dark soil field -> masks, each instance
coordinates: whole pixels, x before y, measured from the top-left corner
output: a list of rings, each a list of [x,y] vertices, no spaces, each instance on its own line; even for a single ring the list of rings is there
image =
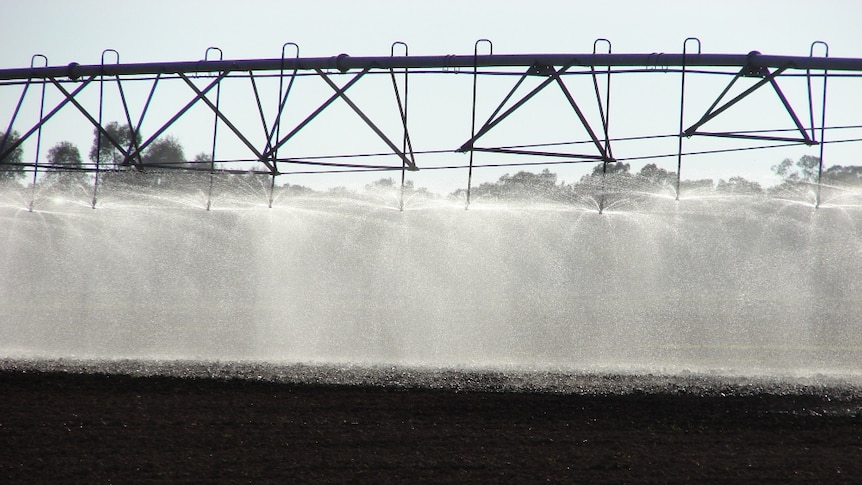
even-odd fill
[[[624,393],[504,391],[292,383],[233,378],[144,376],[104,373],[6,369],[0,374],[0,481],[7,483],[249,482],[310,483],[340,483],[431,482],[460,483],[737,481],[742,482],[862,482],[862,400],[857,393],[831,395],[812,389],[742,393],[628,392]]]

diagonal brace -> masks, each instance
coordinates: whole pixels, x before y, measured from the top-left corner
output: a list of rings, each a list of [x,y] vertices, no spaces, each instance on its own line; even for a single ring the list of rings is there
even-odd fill
[[[471,150],[475,142],[481,137],[523,105],[533,97],[554,81],[553,77],[549,77],[533,89],[507,110],[495,118],[505,102],[509,100],[514,92],[520,85],[526,76],[534,70],[534,66],[531,66],[525,75],[517,82],[515,86],[504,99],[502,104],[496,109],[482,127],[468,141],[461,145],[456,151],[461,153]],[[560,74],[568,70],[572,65],[568,64],[555,73]]]
[[[603,160],[608,161],[613,161],[608,159],[607,148],[601,143],[581,110],[574,99],[567,87],[558,73],[551,74],[560,87],[569,103],[576,113],[579,119],[586,130],[601,155]]]
[[[807,132],[787,99],[777,83],[775,77],[770,78],[770,83],[790,116],[793,120],[795,125],[802,135],[805,143],[808,145],[814,145],[818,143],[810,138]]]
[[[140,154],[140,147],[137,134],[139,133],[145,117],[155,93],[156,88],[161,78],[161,73],[158,73],[152,85],[147,98],[136,125],[132,125],[130,120],[129,125],[133,134],[130,145],[128,149],[131,153],[133,147],[136,151],[137,155],[136,154],[137,162],[133,163],[140,171],[142,165],[142,160]],[[128,157],[124,162],[128,162]]]
[[[262,154],[268,159],[281,147],[307,125],[330,105],[339,98],[338,92],[336,92],[302,121],[289,133],[283,137],[273,146]],[[371,67],[366,67],[341,88],[340,92],[345,92],[366,74],[370,71]]]
[[[260,161],[272,172],[275,170],[271,163],[263,157],[263,156],[254,146],[236,127],[206,96],[201,90],[197,88],[191,80],[183,73],[177,73],[195,92],[202,101],[210,107],[219,119],[221,119],[228,127],[249,149],[257,158]]]
[[[97,128],[101,135],[111,143],[124,157],[128,157],[129,153],[126,149],[122,147],[118,140],[115,140],[87,110],[66,90],[62,86],[55,78],[50,78],[51,81],[57,88],[90,122],[93,126]]]
[[[0,160],[5,158],[21,145],[34,133],[58,112],[72,99],[76,96],[97,77],[94,75],[88,78],[77,88],[70,94],[69,94],[50,112],[29,130],[25,133],[14,143],[5,148],[0,155]],[[4,142],[9,135],[7,133],[4,137]]]
[[[133,151],[129,154],[126,160],[127,161],[139,156],[150,144],[162,134],[181,117],[215,86],[217,85],[228,75],[229,71],[224,71],[213,81],[182,108],[169,120],[165,123],[148,138],[145,142],[141,144]]]
[[[486,148],[482,147],[475,147],[472,149],[478,152],[496,153],[500,153],[518,155],[522,155],[537,156],[553,158],[580,159],[587,161],[602,161],[609,162],[614,160],[603,155],[577,154],[557,152],[540,151],[536,151],[495,147]]]
[[[366,124],[392,149],[395,154],[399,156],[408,169],[414,171],[418,169],[414,161],[407,157],[383,132],[354,102],[346,95],[343,88],[339,88],[326,74],[319,69],[315,69],[318,74],[335,92],[339,97],[343,99]]]
[[[0,143],[0,160],[1,162],[7,154],[4,149],[9,137],[11,136],[12,128],[17,117],[20,111],[20,109],[26,97],[26,95],[32,83],[32,79],[28,79],[26,84],[25,84],[7,128]]]
[[[683,131],[683,135],[689,137],[697,133],[697,129],[749,95],[764,85],[768,83],[772,86],[786,110],[793,120],[802,135],[802,140],[798,140],[810,145],[816,144],[808,135],[777,83],[775,78],[784,72],[789,66],[784,66],[773,72],[769,72],[768,68],[764,68],[765,76],[759,81],[746,90],[716,109],[716,107],[735,82],[747,71],[744,67],[733,79],[710,107],[700,120],[687,129]]]
[[[715,101],[701,118],[701,119],[683,132],[687,136],[691,136],[701,126],[711,120],[761,87],[769,82],[770,78],[778,75],[783,72],[784,68],[778,70],[766,76],[746,90],[717,109],[716,108],[722,99],[727,93],[736,81],[742,76],[745,69],[744,67],[730,82]]]
[[[409,150],[410,158],[415,164],[415,156],[407,124],[407,108],[406,104],[407,100],[407,89],[405,83],[405,95],[403,103],[401,95],[395,76],[394,70],[390,69],[390,74],[394,92],[403,128],[403,151]]]

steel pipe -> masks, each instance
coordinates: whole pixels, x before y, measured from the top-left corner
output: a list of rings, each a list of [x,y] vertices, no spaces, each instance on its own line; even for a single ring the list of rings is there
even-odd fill
[[[862,58],[852,58],[764,55],[754,51],[748,54],[680,54],[676,53],[624,54],[529,54],[417,56],[352,57],[346,54],[328,57],[281,59],[212,60],[104,65],[81,65],[74,62],[66,66],[13,68],[0,70],[0,81],[58,78],[64,77],[74,80],[91,76],[107,76],[229,72],[233,71],[334,70],[345,72],[355,69],[398,69],[500,67],[558,66],[567,65],[590,67],[633,67],[637,66],[656,67],[741,67],[809,70],[862,71]]]

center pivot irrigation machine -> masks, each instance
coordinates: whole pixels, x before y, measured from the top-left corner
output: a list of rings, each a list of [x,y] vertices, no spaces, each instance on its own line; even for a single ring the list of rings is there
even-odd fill
[[[686,156],[798,145],[819,148],[816,203],[819,207],[825,143],[858,142],[861,125],[849,117],[827,126],[827,84],[854,81],[862,75],[862,59],[830,57],[827,44],[814,41],[807,56],[702,53],[700,39],[684,40],[681,53],[613,54],[610,40],[596,39],[591,52],[580,54],[495,54],[491,40],[478,40],[471,55],[410,56],[405,42],[393,42],[389,56],[357,57],[345,54],[329,57],[302,57],[296,43],[283,44],[280,58],[225,60],[219,48],[207,48],[203,60],[180,62],[121,63],[118,51],[104,50],[100,64],[51,66],[44,55],[33,55],[29,67],[0,70],[0,169],[36,186],[41,175],[65,170],[91,173],[92,207],[96,207],[100,178],[109,171],[177,170],[210,173],[208,198],[212,197],[212,177],[220,173],[253,173],[269,177],[270,199],[278,177],[289,175],[400,170],[402,188],[408,171],[466,169],[466,202],[469,206],[475,168],[601,162],[603,175],[613,163],[675,158],[677,199]],[[501,127],[553,90],[562,119],[541,118],[581,138],[552,142],[500,143],[508,136]],[[208,151],[194,160],[148,160],[147,150],[180,126],[195,112],[194,134],[209,139]],[[361,136],[382,148],[370,151],[351,134],[342,144],[316,138],[314,153],[295,141],[335,106],[342,106],[331,126],[346,116],[366,127]],[[49,133],[63,137],[73,124],[94,146],[88,159],[75,166],[46,159],[45,140]],[[651,86],[660,84],[675,94],[663,105],[678,125],[663,129],[648,122],[655,114],[631,105],[655,97]],[[745,119],[779,120],[781,127],[747,129],[725,113],[766,92],[773,104],[758,105]],[[615,153],[613,147],[658,139],[672,140],[677,151]],[[705,150],[685,152],[684,145],[694,137],[726,140]],[[388,91],[362,91],[360,80],[383,80]],[[612,80],[637,79],[619,89],[612,108]],[[858,86],[852,99],[833,99],[831,103],[845,108],[858,98]],[[444,85],[455,76],[461,81],[461,90]],[[520,135],[529,136],[531,126],[515,125]],[[73,114],[76,122],[49,123]],[[118,155],[107,161],[104,147]],[[612,130],[611,113],[621,126]],[[408,117],[408,93],[414,98]],[[450,106],[465,108],[461,117]],[[796,83],[792,93],[783,86]]]

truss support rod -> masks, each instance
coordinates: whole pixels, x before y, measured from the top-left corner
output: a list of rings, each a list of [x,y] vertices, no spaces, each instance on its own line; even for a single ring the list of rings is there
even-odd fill
[[[412,143],[409,136],[407,110],[408,104],[409,72],[409,68],[403,68],[403,80],[404,90],[403,101],[396,77],[395,69],[390,69],[390,75],[397,104],[402,124],[402,152],[407,153],[409,147],[410,157],[415,163],[415,157],[413,151]],[[399,195],[399,210],[404,211],[404,200],[407,165],[402,162],[401,175],[401,181]],[[409,56],[409,49],[406,43],[399,41],[392,43],[390,50],[391,55],[394,56],[395,51],[395,47],[399,45],[403,47],[405,56]]]
[[[91,208],[96,208],[100,178],[101,147],[102,135],[98,134],[96,142],[96,163],[94,179],[93,192],[91,202]],[[103,129],[104,93],[104,74],[102,74],[99,81],[99,98],[98,127],[100,134]],[[130,116],[119,76],[115,76],[117,80],[126,118],[131,127]],[[106,53],[114,52],[116,60],[115,64],[119,64],[120,57],[118,52],[114,49],[106,49],[102,51],[101,60],[101,64],[104,69]],[[127,151],[120,151],[127,155]],[[82,108],[76,103],[75,104],[80,109]]]
[[[269,149],[271,142],[269,135],[270,131],[267,125],[262,103],[255,79],[253,71],[249,71],[249,77],[253,91],[262,127],[267,143],[264,151]],[[270,180],[271,178],[268,197],[268,207],[271,208],[274,194],[275,178],[277,171],[276,162],[271,159],[269,161],[272,168],[269,170]]]
[[[219,118],[221,114],[219,109],[221,86],[221,82],[217,83],[215,95],[216,99],[214,106],[206,96],[201,95],[197,88],[187,77],[180,74],[188,85],[199,94],[200,98],[214,111],[213,132],[210,161],[208,187],[206,207],[207,212],[211,210],[213,189],[215,176],[215,165]],[[218,47],[211,46],[206,49],[205,53],[204,60],[209,60],[209,55],[211,51],[217,52],[219,57],[219,61],[223,61],[223,51]]]
[[[31,198],[29,203],[28,210],[32,213],[35,203],[36,185],[39,166],[39,160],[41,148],[42,130],[41,125],[37,133],[36,152],[33,174],[31,192]],[[40,105],[39,118],[42,119],[44,115],[45,95],[46,84],[42,83],[41,88]],[[41,54],[37,54],[31,57],[31,67],[33,67],[36,59],[38,58],[42,58],[47,66],[48,61],[47,57]]]
[[[693,135],[702,136],[751,140],[797,143],[804,143],[808,145],[814,145],[818,143],[810,139],[767,135],[752,135],[743,133],[721,132],[710,132],[696,131]]]
[[[30,129],[15,142],[8,146],[0,155],[0,160],[2,160],[8,156],[34,133],[58,112],[90,83],[94,80],[96,76],[92,76],[87,79],[62,101],[34,126]],[[4,140],[9,137],[4,135]]]
[[[770,83],[774,89],[788,113],[791,117],[795,125],[802,135],[805,143],[808,145],[814,145],[815,143],[808,135],[807,131],[799,119],[783,92],[778,85],[774,75],[770,79]]]
[[[336,92],[302,121],[297,125],[286,135],[278,140],[279,141],[262,155],[269,157],[307,125],[330,105],[339,98],[338,92]],[[365,75],[371,68],[366,68],[357,74],[347,83],[340,89],[341,94],[345,92]]]
[[[135,150],[127,156],[129,160],[138,156],[156,139],[163,133],[190,109],[208,92],[225,78],[229,72],[223,72],[194,98],[190,101],[157,130],[144,142],[138,145]]]
[[[602,101],[595,66],[591,66],[591,74],[604,135],[604,149],[603,153],[606,155],[602,165],[601,194],[599,206],[599,213],[602,214],[604,209],[606,194],[606,183],[607,167],[609,162],[608,158],[613,156],[610,148],[609,127],[610,91],[611,83],[611,70],[610,66],[607,67],[606,76],[606,99],[604,105]],[[608,53],[611,53],[612,47],[610,40],[603,38],[599,38],[594,41],[593,48],[593,54],[597,53],[597,47],[600,42],[607,43]]]
[[[551,83],[555,81],[554,76],[548,76],[546,79],[507,110],[495,118],[493,114],[475,134],[456,151],[461,152],[465,152],[471,149],[477,140],[514,112]],[[570,66],[568,65],[556,72],[557,75],[568,70]],[[504,100],[509,100],[511,93]],[[499,112],[499,108],[493,113],[495,114]],[[521,83],[520,79],[516,87]]]
[[[819,208],[821,201],[821,190],[822,186],[821,182],[824,162],[825,134],[825,128],[827,97],[827,89],[828,71],[824,68],[823,75],[822,100],[821,109],[819,159],[817,181],[817,188],[815,200],[815,208]],[[812,95],[810,70],[806,71],[809,102],[809,114],[811,121],[811,137],[814,138],[815,134],[814,116]],[[825,48],[824,57],[829,58],[829,48],[828,44],[822,41],[816,41],[811,44],[809,57],[813,57],[814,53],[814,47],[819,44]]]
[[[765,77],[720,107],[716,108],[716,106],[733,85],[742,75],[742,73],[737,74],[699,121],[694,124],[685,130],[684,133],[687,137],[695,134],[697,129],[701,126],[717,116],[741,100],[767,83],[770,83],[774,78],[782,73],[787,68],[781,68],[771,73],[768,73]]]
[[[471,200],[472,180],[474,161],[474,142],[477,138],[476,129],[476,115],[478,87],[478,65],[476,61],[478,58],[478,48],[481,43],[487,43],[489,47],[489,53],[493,55],[493,43],[488,39],[478,39],[474,45],[472,91],[471,137],[469,144],[469,159],[465,206],[465,210],[469,209]],[[525,78],[527,74],[524,74],[494,112],[490,116],[486,124],[492,120]],[[463,151],[464,147],[463,145],[459,151]]]
[[[131,153],[134,148],[138,162],[135,162],[129,159],[124,160],[123,164],[132,164],[141,170],[143,163],[141,155],[141,147],[139,141],[139,133],[145,117],[155,93],[156,88],[162,76],[157,75],[152,85],[136,125],[129,124],[131,140],[128,151]]]
[[[32,84],[32,80],[27,80],[24,86],[18,101],[9,122],[8,127],[4,133],[2,140],[0,140],[0,162],[14,150],[21,143],[16,143],[13,147],[8,150],[5,150],[7,141],[10,139],[13,127],[19,113],[24,100],[29,89]]]
[[[335,69],[345,73],[353,69],[375,69],[470,68],[475,65],[479,67],[528,67],[534,65],[571,65],[603,67],[607,66],[626,67],[651,66],[655,64],[656,54],[591,54],[564,53],[560,54],[492,54],[479,56],[467,55],[352,57],[346,54],[328,57],[285,59],[263,59],[196,61],[121,64],[105,66],[103,73],[101,65],[80,65],[74,62],[66,66],[56,66],[40,68],[17,68],[0,70],[0,81],[19,80],[34,78],[67,77],[72,80],[103,74],[108,76],[119,75],[144,75],[258,70],[269,71],[278,71],[282,69],[296,69],[306,71]],[[685,58],[683,54],[663,53],[661,57],[662,65],[668,67],[686,66],[779,68],[785,66],[801,70],[862,71],[862,59],[851,58],[782,56],[757,54],[704,54],[690,55]]]
[[[567,100],[577,115],[582,124],[587,131],[593,143],[596,147],[601,155],[603,160],[607,162],[609,161],[608,154],[606,149],[599,140],[589,123],[560,76],[556,72],[552,76],[560,87]]]
[[[343,89],[338,87],[324,72],[317,70],[317,74],[335,91],[337,95],[343,99],[350,107],[393,151],[401,159],[403,163],[407,165],[409,170],[419,170],[414,162],[406,157],[406,156],[366,114],[345,94]]]
[[[263,133],[269,143],[269,136],[270,130],[267,123],[263,108],[263,106],[257,84],[255,80],[255,76],[253,71],[249,71],[249,78],[253,92],[258,112],[263,130]],[[274,173],[274,170],[271,170],[271,173]],[[269,148],[268,144],[266,148]]]
[[[209,100],[201,90],[197,88],[187,76],[180,74],[183,79],[198,95],[200,99],[212,109],[218,119],[220,119],[246,146],[255,156],[259,160],[266,165],[269,170],[274,170],[271,164],[257,149],[219,109],[213,102]],[[214,129],[214,136],[216,134]]]
[[[556,158],[571,158],[581,160],[588,160],[606,162],[610,161],[603,155],[576,154],[557,152],[545,152],[504,148],[496,147],[476,147],[471,150],[478,152],[497,153],[517,155],[523,155]]]
[[[684,40],[683,45],[683,53],[682,57],[680,107],[678,145],[676,186],[675,195],[675,200],[679,201],[681,186],[681,174],[683,147],[683,140],[685,89],[685,83],[687,47],[689,41],[695,41],[697,45],[697,55],[701,55],[702,47],[700,39],[696,37],[689,37]]]
[[[299,45],[293,42],[287,42],[282,45],[281,56],[282,66],[279,72],[279,101],[278,110],[273,125],[272,129],[267,136],[267,142],[265,152],[272,161],[273,169],[270,179],[270,190],[268,207],[271,208],[274,200],[275,182],[278,171],[278,149],[272,150],[272,143],[280,138],[280,130],[281,118],[290,92],[296,78],[297,71],[295,68],[291,75],[286,92],[284,90],[284,63],[286,48],[290,45],[295,48],[295,58],[299,59]]]
[[[107,130],[103,127],[101,123],[92,116],[75,98],[77,91],[70,93],[56,80],[52,78],[52,81],[58,89],[66,98],[70,102],[81,112],[100,133],[107,140],[118,150],[125,156],[129,156],[127,152],[120,144],[119,141],[115,140]],[[96,145],[99,150],[101,145]],[[97,172],[98,170],[98,163],[97,165]]]

